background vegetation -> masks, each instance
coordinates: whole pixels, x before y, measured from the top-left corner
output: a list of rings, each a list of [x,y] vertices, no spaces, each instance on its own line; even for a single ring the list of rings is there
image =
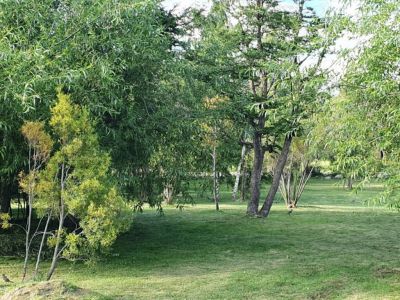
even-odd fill
[[[0,239],[0,268],[4,283],[0,288],[5,292],[13,288],[24,297],[32,291],[83,297],[192,298],[395,298],[399,281],[398,248],[399,170],[399,38],[400,6],[397,0],[360,0],[354,17],[343,13],[350,1],[343,1],[343,8],[318,15],[308,0],[294,0],[289,4],[279,0],[212,1],[210,10],[191,8],[184,11],[166,11],[159,0],[67,0],[4,1],[0,3]],[[327,65],[336,58],[344,63],[338,78]],[[354,49],[338,50],[338,45],[344,40],[356,40]],[[48,282],[53,276],[64,281]]]

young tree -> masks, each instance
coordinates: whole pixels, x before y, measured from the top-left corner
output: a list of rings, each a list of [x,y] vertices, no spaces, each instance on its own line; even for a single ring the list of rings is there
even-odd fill
[[[44,131],[44,122],[27,122],[22,126],[21,131],[27,142],[29,150],[28,159],[28,174],[21,173],[20,178],[20,186],[24,192],[28,197],[27,206],[28,204],[28,212],[25,233],[26,237],[25,242],[25,255],[22,279],[25,279],[27,271],[27,267],[32,240],[38,235],[39,226],[33,234],[31,234],[32,217],[34,203],[37,193],[37,189],[36,187],[40,170],[50,157],[50,153],[53,147],[53,143],[49,135]],[[50,213],[46,223],[45,233],[47,231],[47,227],[50,219]],[[41,243],[40,252],[42,249],[42,245]],[[43,237],[46,236],[44,232]]]
[[[220,115],[222,106],[227,102],[227,98],[217,96],[212,98],[204,98],[204,104],[205,110],[210,113],[205,119],[205,123],[202,124],[203,131],[204,137],[203,137],[205,145],[212,159],[212,167],[213,189],[213,198],[217,211],[219,210],[220,194],[220,170],[218,170],[218,162],[219,158],[218,151],[222,143],[222,137],[225,133],[224,128],[228,127],[227,121],[223,119],[218,115]]]
[[[284,168],[294,136],[301,134],[305,120],[307,120],[329,96],[322,88],[326,81],[326,77],[321,66],[322,62],[330,47],[338,36],[338,32],[332,31],[329,27],[326,20],[317,16],[312,8],[307,7],[305,0],[294,1],[298,8],[292,16],[291,30],[287,37],[289,51],[285,51],[283,67],[287,69],[280,73],[282,79],[277,86],[274,97],[276,102],[280,103],[279,117],[273,117],[277,107],[269,101],[265,102],[266,108],[261,107],[265,115],[271,116],[269,122],[275,123],[275,126],[282,131],[284,139],[282,148],[275,167],[271,186],[261,209],[258,214],[264,218],[268,215],[278,188]],[[279,134],[275,136],[279,139]]]
[[[57,104],[51,109],[52,115],[50,121],[50,125],[57,139],[57,150],[50,159],[46,167],[41,173],[38,188],[38,196],[37,207],[39,214],[51,210],[57,215],[58,227],[53,236],[49,238],[48,243],[54,248],[51,265],[47,277],[48,281],[52,276],[56,267],[58,259],[62,256],[69,258],[73,258],[81,256],[88,257],[98,251],[111,246],[118,234],[128,229],[131,221],[129,210],[123,198],[119,195],[109,179],[110,158],[108,154],[100,150],[97,136],[89,119],[89,111],[71,103],[69,96],[59,92]],[[69,228],[64,225],[67,218],[75,224],[75,228]]]
[[[288,155],[288,160],[286,165],[282,172],[281,179],[279,186],[279,190],[283,198],[288,209],[292,209],[297,207],[298,202],[300,199],[307,183],[311,176],[313,169],[311,163],[310,154],[308,150],[308,146],[304,140],[299,138],[294,138],[293,140],[291,149]],[[274,173],[273,168],[271,173]],[[274,161],[273,164],[275,166]]]

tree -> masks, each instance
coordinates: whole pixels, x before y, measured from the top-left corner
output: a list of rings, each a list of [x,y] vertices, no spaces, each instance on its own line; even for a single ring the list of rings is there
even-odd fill
[[[213,200],[215,204],[217,212],[219,210],[220,192],[220,171],[218,168],[219,153],[218,149],[221,145],[223,140],[222,136],[226,134],[226,130],[230,125],[220,114],[224,110],[220,108],[227,102],[227,98],[217,96],[212,98],[204,98],[204,104],[205,110],[210,113],[204,120],[203,127],[203,138],[205,145],[206,150],[210,155],[212,159],[212,167],[213,189]]]
[[[236,201],[237,199],[237,195],[239,187],[241,173],[245,163],[245,159],[248,151],[247,146],[244,144],[242,147],[240,160],[237,167],[235,177],[235,181],[233,189],[232,196],[233,201]],[[246,180],[245,179],[243,175],[242,177],[242,181]]]
[[[218,66],[219,70],[215,76],[228,87],[232,82],[237,87],[230,90],[243,97],[237,107],[252,129],[253,166],[251,184],[251,197],[248,203],[247,214],[254,216],[267,216],[279,185],[281,174],[286,162],[293,136],[301,131],[302,123],[316,108],[326,94],[320,91],[326,77],[321,71],[321,63],[337,33],[332,34],[327,30],[325,20],[317,16],[312,9],[305,6],[306,1],[294,1],[298,9],[294,12],[279,9],[279,1],[268,1],[258,0],[241,2],[223,1],[215,1],[209,17],[209,24],[202,30],[202,46],[208,60],[215,59],[213,64]],[[273,153],[281,151],[275,170],[272,185],[261,209],[259,207],[262,167],[266,151]]]
[[[55,98],[54,87],[60,85],[70,94],[73,102],[87,107],[92,117],[97,119],[96,127],[101,147],[111,154],[113,167],[125,194],[132,198],[140,196],[148,186],[145,182],[144,170],[148,170],[152,155],[161,147],[160,135],[165,135],[172,126],[177,126],[177,121],[170,122],[178,108],[178,102],[185,104],[187,93],[182,92],[182,67],[172,49],[177,44],[176,37],[180,32],[175,17],[162,9],[158,0],[113,1],[109,0],[93,1],[61,1],[45,0],[13,1],[7,0],[2,2],[2,13],[0,17],[0,49],[2,53],[0,64],[0,76],[5,79],[0,82],[1,105],[0,118],[0,194],[2,211],[8,212],[12,192],[18,188],[17,177],[19,171],[27,167],[24,160],[26,151],[23,139],[19,131],[25,120],[48,120]],[[166,127],[165,115],[170,116]],[[157,191],[148,191],[153,195]]]
[[[341,83],[342,92],[347,98],[347,119],[355,119],[362,123],[361,135],[359,131],[361,126],[354,126],[346,121],[348,128],[344,133],[350,136],[348,139],[344,134],[342,150],[350,152],[348,157],[355,157],[364,162],[362,176],[366,179],[374,177],[383,172],[388,176],[386,183],[386,191],[382,196],[381,201],[395,208],[400,208],[400,203],[398,195],[398,186],[399,182],[398,171],[398,158],[400,146],[398,136],[398,126],[400,119],[399,108],[399,65],[400,53],[398,45],[399,29],[398,25],[399,17],[399,2],[394,0],[382,1],[363,0],[360,5],[358,17],[349,28],[353,34],[357,36],[359,40],[358,45],[351,54],[353,58],[349,63],[344,77]]]
[[[0,212],[6,214],[11,214],[11,200],[18,192],[18,174],[24,166],[26,159],[25,161],[26,146],[20,133],[20,129],[23,122],[17,112],[20,108],[18,104],[6,99],[0,98],[0,104],[1,108],[0,113]]]
[[[305,141],[299,138],[294,138],[293,140],[291,149],[288,155],[288,160],[286,165],[282,172],[281,178],[279,186],[279,190],[283,198],[288,209],[292,209],[297,207],[298,202],[300,199],[307,183],[311,176],[313,169],[311,165],[310,153],[308,149],[308,146]],[[271,173],[274,173],[273,168]],[[274,161],[273,164],[275,166]]]
[[[49,158],[53,146],[53,142],[50,137],[45,131],[43,122],[25,122],[21,129],[22,133],[26,140],[29,148],[28,163],[28,169],[29,173],[26,175],[22,173],[20,175],[20,186],[24,192],[28,197],[28,212],[25,233],[26,237],[25,242],[25,256],[23,270],[23,280],[25,279],[27,271],[27,267],[32,240],[38,235],[38,228],[31,236],[31,230],[33,209],[35,198],[37,195],[37,191],[36,187],[40,170]],[[50,218],[50,214],[48,214],[46,225],[44,232],[46,232]],[[43,243],[42,242],[39,253],[41,252]],[[46,235],[43,232],[43,237]]]
[[[263,205],[258,214],[264,217],[268,215],[278,188],[282,174],[294,136],[301,134],[304,122],[315,112],[320,104],[329,96],[322,88],[326,80],[326,77],[321,67],[322,62],[330,47],[337,37],[339,33],[328,27],[325,19],[317,17],[312,9],[305,6],[306,0],[294,1],[299,6],[293,17],[293,31],[291,32],[288,45],[290,50],[286,52],[285,66],[287,70],[280,74],[286,79],[279,83],[279,89],[276,90],[278,102],[282,101],[278,127],[285,126],[282,132],[284,136],[283,146],[275,167],[271,186]],[[268,101],[266,101],[267,108],[261,107],[266,115],[273,115],[277,108]],[[315,59],[312,61],[306,61],[311,57]]]
[[[71,258],[82,256],[89,257],[98,251],[111,246],[118,234],[128,229],[131,221],[128,207],[109,179],[110,156],[99,148],[98,138],[90,121],[88,111],[72,104],[69,96],[59,92],[57,104],[51,109],[52,115],[49,123],[58,141],[57,150],[50,159],[46,167],[41,173],[38,185],[38,195],[37,208],[40,213],[51,211],[58,216],[58,227],[53,236],[48,239],[50,245],[54,247],[51,265],[47,277],[48,281],[52,276],[60,256]],[[65,221],[68,217],[75,224],[75,228],[70,229],[65,226]]]
[[[334,171],[340,173],[343,177],[348,188],[352,190],[353,181],[358,178],[362,178],[368,174],[368,168],[372,168],[373,161],[367,158],[375,155],[374,153],[379,150],[376,146],[366,142],[373,134],[370,127],[365,126],[365,119],[360,115],[355,113],[357,108],[352,104],[351,96],[342,93],[342,94],[334,98],[326,105],[322,111],[315,115],[312,119],[313,127],[309,136],[309,142],[311,146],[311,151],[321,160],[328,160],[331,164]]]

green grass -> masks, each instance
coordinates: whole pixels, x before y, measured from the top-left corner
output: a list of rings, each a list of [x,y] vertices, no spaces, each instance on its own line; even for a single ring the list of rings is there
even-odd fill
[[[137,214],[131,231],[120,237],[114,248],[115,255],[107,258],[93,266],[61,262],[54,278],[64,280],[83,289],[93,291],[99,298],[110,299],[353,299],[400,299],[400,214],[381,207],[367,207],[364,201],[372,198],[380,191],[378,186],[369,187],[357,194],[343,190],[335,181],[313,181],[308,187],[298,208],[289,216],[282,203],[275,203],[268,219],[254,219],[245,217],[245,203],[231,203],[229,192],[224,192],[220,212],[215,212],[213,204],[206,200],[197,199],[197,204],[180,211],[173,208],[165,208],[165,216],[159,218],[154,210],[146,209],[144,214]],[[0,258],[0,273],[6,273],[16,280],[22,264],[21,259],[9,258]],[[6,289],[5,285],[0,285],[0,293]]]

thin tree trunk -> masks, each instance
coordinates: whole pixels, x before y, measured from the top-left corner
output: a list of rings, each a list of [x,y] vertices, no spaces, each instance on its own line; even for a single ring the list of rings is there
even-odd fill
[[[313,166],[307,175],[307,171],[308,164],[307,164],[303,173],[302,180],[301,178],[301,183],[299,184],[299,188],[297,193],[296,195],[295,204],[294,202],[294,207],[297,207],[297,204],[304,191],[305,187],[311,176],[314,168]]]
[[[216,169],[217,157],[216,146],[214,146],[213,149],[212,157],[213,161],[213,196],[217,212],[219,209],[219,200],[220,196],[219,193],[219,189],[218,174]]]
[[[292,136],[286,136],[282,150],[276,165],[274,169],[274,173],[271,187],[266,198],[262,207],[258,214],[259,216],[264,217],[268,216],[270,210],[277,191],[278,189],[283,170],[285,166],[288,156],[292,140]]]
[[[236,201],[237,199],[237,195],[239,186],[241,171],[242,166],[243,166],[247,150],[246,144],[242,146],[241,158],[237,168],[236,175],[235,183],[234,186],[232,196],[233,201]],[[243,181],[243,178],[242,179]]]
[[[354,189],[353,188],[353,181],[351,176],[350,175],[347,179],[347,188],[350,190]]]
[[[39,269],[40,259],[41,261],[41,256],[47,232],[48,228],[51,218],[52,213],[51,210],[48,214],[47,220],[45,226],[42,237],[37,257],[34,274],[34,278],[36,277]]]
[[[265,119],[264,117],[260,117],[258,127],[255,131],[254,136],[253,146],[254,150],[254,157],[253,168],[251,176],[251,197],[248,203],[247,214],[251,216],[256,216],[258,211],[260,195],[260,191],[262,171],[263,164],[264,158],[264,150],[262,144],[262,135],[261,131],[264,127]]]
[[[22,281],[24,281],[26,276],[27,271],[27,267],[29,256],[29,252],[30,244],[29,240],[31,228],[32,210],[32,195],[29,195],[28,198],[29,206],[29,210],[27,220],[26,234],[25,245],[25,256],[23,268],[23,272]]]
[[[29,168],[28,181],[28,203],[29,207],[26,224],[25,241],[25,257],[24,261],[23,270],[22,281],[24,281],[26,276],[28,260],[29,259],[30,241],[29,243],[31,228],[32,215],[33,195],[33,187],[34,183],[31,181],[34,180],[35,175],[31,172],[34,172],[36,167],[36,161],[34,162],[33,171],[32,168],[31,162],[32,156],[32,148],[30,144],[29,149],[29,155],[28,164]],[[36,156],[35,150],[32,157]]]
[[[290,159],[290,162],[289,171],[287,175],[287,195],[288,193],[287,204],[288,208],[292,207],[291,206],[292,201],[293,197],[291,186],[292,174],[291,172],[292,168],[293,158],[293,154]],[[283,168],[282,173],[284,173],[284,169]]]
[[[50,280],[53,274],[57,264],[59,253],[58,254],[59,249],[64,220],[65,219],[64,212],[65,207],[64,203],[63,194],[64,190],[65,172],[65,166],[63,162],[61,169],[61,193],[59,205],[59,224],[56,239],[56,243],[53,254],[52,262],[47,276],[47,280]]]
[[[247,167],[245,163],[242,170],[242,174],[241,191],[241,201],[244,202],[245,200],[246,193],[247,181]]]
[[[278,188],[284,200],[285,204],[287,207],[289,206],[288,201],[288,197],[286,187],[287,187],[286,182],[286,178],[285,174],[282,174],[281,179],[279,184],[279,188]],[[273,176],[273,171],[272,174]]]
[[[60,243],[61,237],[61,233],[63,228],[64,218],[64,208],[62,208],[59,216],[60,217],[58,230],[57,232],[55,249],[54,249],[52,261],[47,277],[47,280],[50,280],[53,274],[57,264],[59,253],[58,254]]]

